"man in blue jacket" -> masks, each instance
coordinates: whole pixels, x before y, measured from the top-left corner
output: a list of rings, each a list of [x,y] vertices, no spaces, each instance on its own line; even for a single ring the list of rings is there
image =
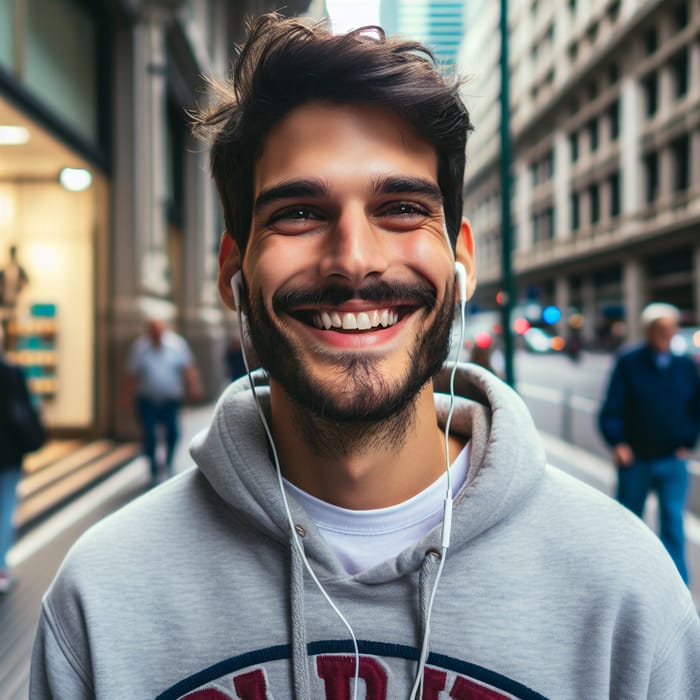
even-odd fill
[[[700,377],[690,357],[674,355],[671,351],[671,341],[677,330],[679,310],[670,304],[652,303],[643,310],[641,318],[646,340],[642,345],[623,352],[613,368],[605,400],[599,415],[599,426],[605,440],[612,447],[618,475],[617,499],[641,518],[648,493],[653,490],[658,495],[660,536],[684,580],[689,581],[684,552],[685,545],[683,515],[689,482],[687,467],[687,453],[696,443],[700,429]]]

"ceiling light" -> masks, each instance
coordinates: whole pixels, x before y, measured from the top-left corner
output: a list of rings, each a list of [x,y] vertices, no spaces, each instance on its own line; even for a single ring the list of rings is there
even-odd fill
[[[22,145],[27,143],[30,139],[30,133],[28,129],[22,126],[0,125],[0,145]]]
[[[89,188],[92,183],[92,175],[88,170],[81,168],[65,168],[61,170],[59,177],[59,182],[66,190],[78,192]]]

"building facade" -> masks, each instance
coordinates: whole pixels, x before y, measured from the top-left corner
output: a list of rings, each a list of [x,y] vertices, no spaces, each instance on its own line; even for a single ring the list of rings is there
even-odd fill
[[[584,338],[590,345],[609,346],[640,336],[638,318],[641,308],[650,301],[668,301],[680,307],[685,324],[700,324],[700,0],[511,0],[509,12],[510,86],[512,160],[513,262],[519,302],[541,308],[551,304],[562,310],[561,327],[573,312],[584,315]],[[479,281],[476,303],[482,308],[493,308],[501,284],[500,145],[499,3],[468,2],[467,30],[459,56],[459,72],[473,76],[463,92],[476,127],[468,148],[468,171],[465,186],[465,210],[476,232]]]
[[[235,43],[245,38],[245,20],[277,5],[264,1],[189,0],[18,0],[0,3],[0,271],[0,312],[10,355],[25,365],[33,393],[41,401],[44,418],[54,435],[133,435],[133,423],[118,411],[116,398],[129,343],[141,331],[144,314],[154,311],[165,316],[193,345],[209,398],[217,394],[225,381],[224,353],[234,322],[221,306],[216,293],[216,251],[223,224],[209,171],[206,149],[191,136],[186,112],[207,98],[201,75],[227,76]],[[308,0],[287,0],[284,12],[295,15],[308,9]]]

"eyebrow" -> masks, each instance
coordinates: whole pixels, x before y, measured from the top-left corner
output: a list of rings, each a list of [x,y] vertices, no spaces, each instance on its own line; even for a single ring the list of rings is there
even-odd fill
[[[330,191],[327,183],[320,179],[310,178],[302,178],[282,182],[261,190],[254,203],[254,213],[257,214],[266,207],[279,200],[302,198],[317,198],[329,195]],[[406,176],[381,176],[373,180],[372,186],[374,195],[393,194],[417,194],[425,196],[432,200],[437,204],[442,204],[442,194],[437,184],[425,178]]]
[[[424,195],[438,204],[442,204],[442,194],[438,185],[433,181],[418,177],[404,176],[386,176],[375,179],[373,186],[375,194],[399,194],[403,193]]]
[[[300,198],[314,198],[323,196],[328,194],[329,190],[327,184],[320,179],[306,178],[285,181],[261,190],[256,199],[254,205],[254,213],[258,213],[267,206],[278,200]]]

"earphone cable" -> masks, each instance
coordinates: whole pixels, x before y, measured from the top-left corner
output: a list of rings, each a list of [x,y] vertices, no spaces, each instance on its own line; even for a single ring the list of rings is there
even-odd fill
[[[348,621],[333,601],[317,577],[307,558],[295,526],[289,505],[283,480],[279,458],[273,437],[259,400],[249,366],[245,349],[244,330],[241,305],[238,304],[238,313],[241,343],[241,351],[247,375],[258,413],[268,439],[272,451],[276,474],[292,539],[304,563],[306,569],[317,588],[347,629],[352,639],[354,654],[354,677],[353,700],[357,700],[359,681],[359,669],[360,665],[359,648],[355,633]]]

